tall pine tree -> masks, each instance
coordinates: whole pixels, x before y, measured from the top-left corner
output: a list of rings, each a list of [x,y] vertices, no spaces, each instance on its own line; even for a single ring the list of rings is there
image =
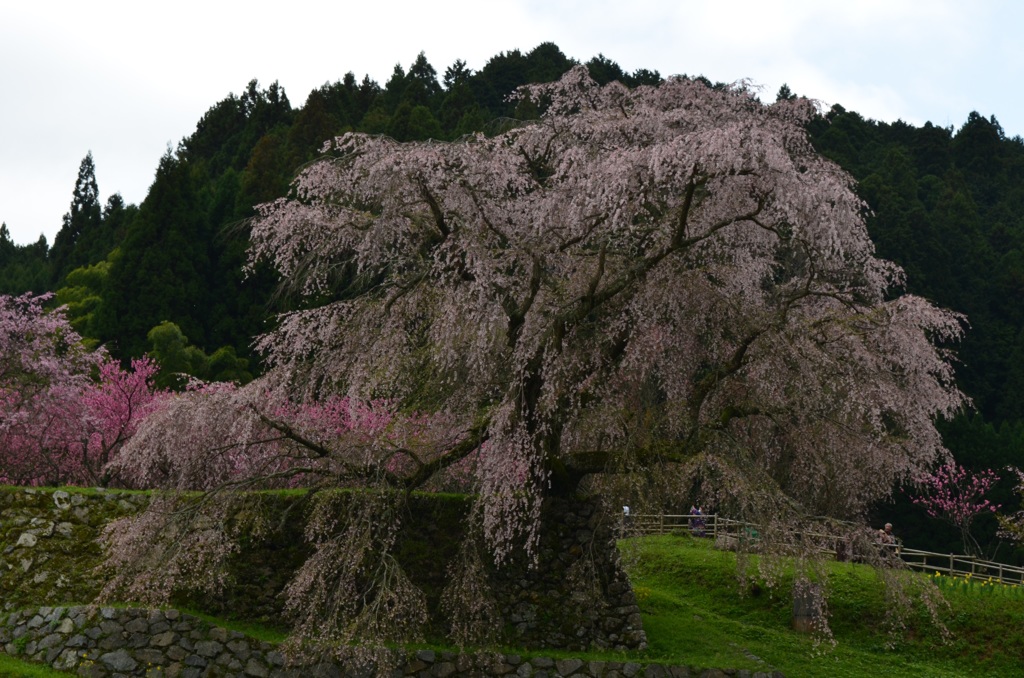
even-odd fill
[[[56,236],[50,254],[51,283],[55,286],[59,284],[70,270],[89,263],[76,246],[84,236],[88,238],[100,230],[102,221],[102,214],[93,158],[90,150],[81,162],[69,211],[63,218],[63,224]]]

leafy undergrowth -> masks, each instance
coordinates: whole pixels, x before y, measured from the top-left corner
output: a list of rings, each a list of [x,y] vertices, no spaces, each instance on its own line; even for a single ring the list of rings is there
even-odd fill
[[[781,671],[789,676],[1021,676],[1024,665],[1024,597],[1011,593],[989,593],[963,588],[943,592],[950,604],[940,615],[952,635],[947,642],[920,605],[907,617],[905,630],[893,636],[887,629],[885,586],[875,571],[865,566],[847,563],[828,563],[829,610],[835,645],[791,630],[793,607],[791,593],[792,573],[784,574],[775,589],[753,585],[741,596],[734,553],[714,550],[709,541],[673,536],[643,538],[624,545],[633,564],[630,572],[649,641],[648,659],[702,666]]]

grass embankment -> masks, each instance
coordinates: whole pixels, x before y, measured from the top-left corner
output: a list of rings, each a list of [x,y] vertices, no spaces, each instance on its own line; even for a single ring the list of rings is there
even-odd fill
[[[649,641],[648,657],[653,660],[711,667],[727,667],[757,670],[777,669],[792,677],[813,676],[841,677],[846,676],[1024,676],[1024,589],[961,582],[940,586],[950,606],[940,614],[952,637],[946,642],[920,604],[907,619],[907,631],[893,637],[887,630],[885,586],[875,571],[865,566],[847,563],[828,563],[829,610],[836,645],[816,644],[812,637],[792,631],[791,573],[774,589],[754,587],[752,592],[739,596],[735,554],[714,550],[708,541],[669,536],[644,538],[626,548],[639,548],[631,574]]]
[[[908,631],[893,637],[886,630],[887,600],[883,583],[871,568],[845,563],[829,563],[829,603],[836,646],[815,645],[813,638],[791,631],[792,597],[785,575],[777,588],[758,587],[744,596],[739,595],[735,554],[713,550],[708,540],[696,540],[686,536],[647,537],[625,545],[632,562],[631,575],[651,647],[645,652],[626,655],[596,654],[591,658],[757,670],[778,669],[791,678],[806,676],[1024,676],[1024,589],[993,586],[984,581],[935,579],[951,606],[941,615],[952,636],[947,643],[920,608],[908,618]],[[0,676],[64,676],[71,675],[23,662],[0,653]],[[273,642],[282,639],[281,631],[204,616],[207,621]],[[48,587],[49,594],[66,596],[51,605],[82,596]],[[104,502],[104,509],[117,506],[117,502]],[[568,653],[535,653],[566,657]],[[55,551],[51,564],[60,565]],[[69,549],[78,554],[85,549]]]

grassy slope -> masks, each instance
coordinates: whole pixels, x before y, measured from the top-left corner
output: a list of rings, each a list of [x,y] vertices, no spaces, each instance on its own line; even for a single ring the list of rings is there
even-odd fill
[[[779,670],[790,676],[1024,676],[1024,591],[962,586],[945,592],[951,608],[942,615],[954,637],[946,643],[921,609],[909,615],[907,631],[894,638],[885,631],[885,596],[883,584],[871,569],[856,564],[831,563],[829,569],[831,623],[837,645],[815,645],[814,639],[790,630],[792,607],[788,577],[778,588],[740,597],[734,554],[713,550],[707,541],[680,537],[650,537],[635,545],[639,550],[630,572],[649,638],[651,659],[668,662],[679,660],[692,665]],[[895,647],[886,647],[895,639]]]

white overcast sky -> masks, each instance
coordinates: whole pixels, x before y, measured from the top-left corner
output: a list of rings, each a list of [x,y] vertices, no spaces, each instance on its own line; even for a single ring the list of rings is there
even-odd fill
[[[341,79],[347,71],[385,83],[397,62],[407,69],[421,50],[439,73],[459,58],[477,71],[498,51],[528,50],[545,41],[555,42],[567,56],[585,61],[601,52],[630,72],[641,67],[670,74],[704,75],[714,81],[749,79],[764,87],[762,98],[770,101],[784,81],[795,92],[881,120],[960,127],[972,110],[997,117],[1008,136],[1024,135],[1024,2],[988,0],[735,0],[404,0],[345,2],[338,0],[247,1],[0,0],[0,216],[19,245],[36,241],[42,233],[51,244],[69,204],[80,161],[91,149],[102,200],[117,191],[130,203],[142,202],[164,150],[191,134],[203,112],[232,92],[240,93],[251,79],[283,85],[294,107],[302,105],[311,88]]]

